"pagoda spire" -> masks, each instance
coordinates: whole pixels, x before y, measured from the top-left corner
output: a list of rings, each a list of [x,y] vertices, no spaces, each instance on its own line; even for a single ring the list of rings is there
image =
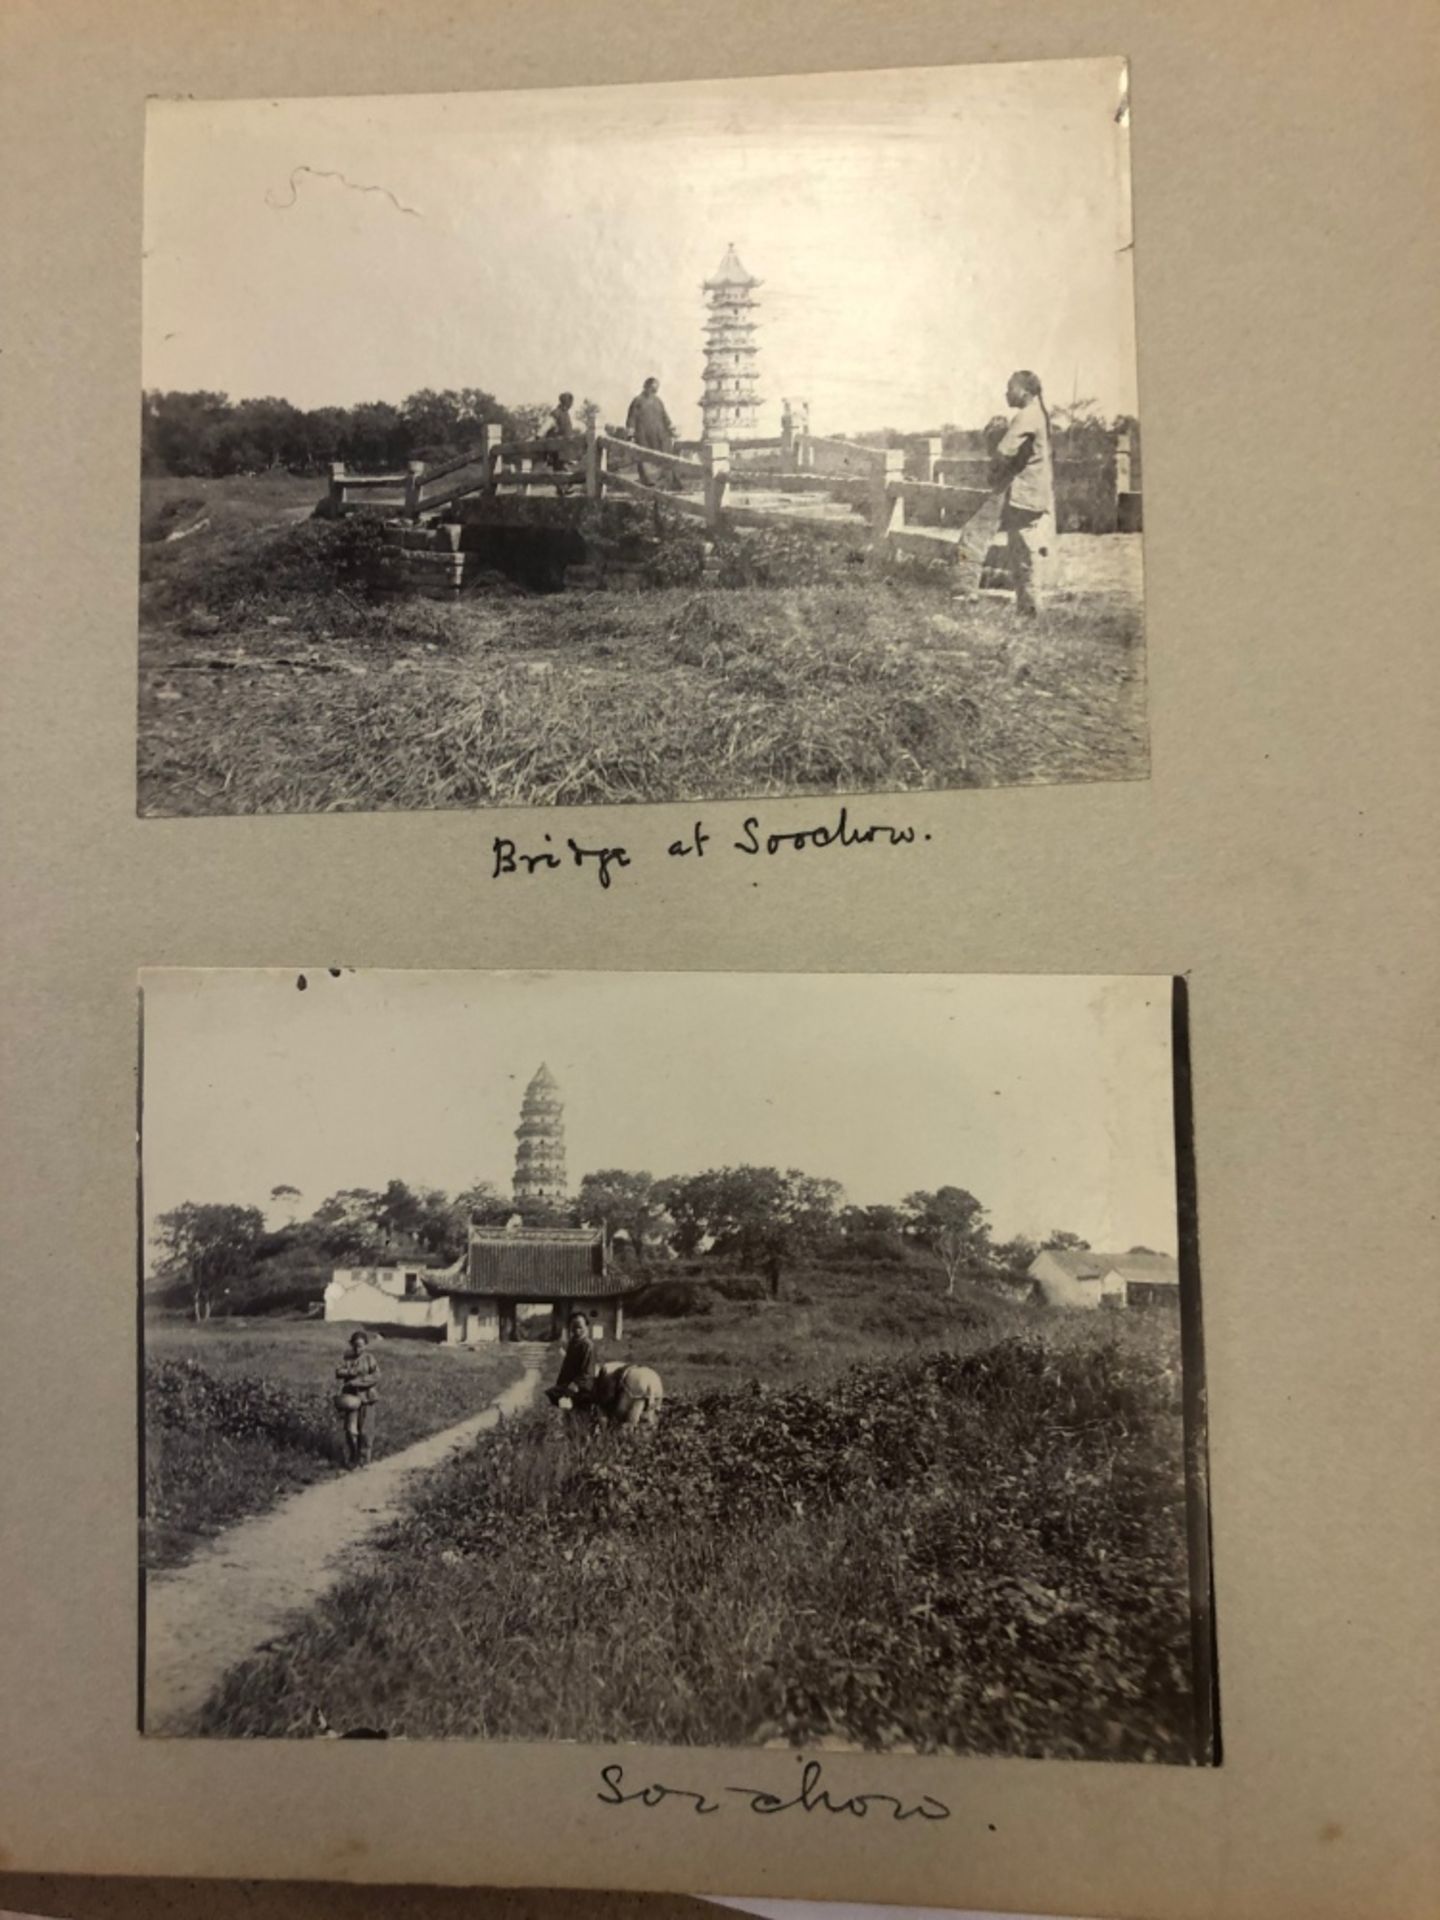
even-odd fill
[[[564,1128],[564,1106],[556,1079],[543,1061],[525,1090],[516,1135],[517,1144],[512,1197],[518,1206],[556,1203],[565,1200],[567,1185]]]
[[[754,290],[763,283],[744,267],[731,241],[714,275],[703,283],[705,306],[704,391],[701,398],[704,439],[720,440],[756,432],[759,407],[755,310],[758,305]]]

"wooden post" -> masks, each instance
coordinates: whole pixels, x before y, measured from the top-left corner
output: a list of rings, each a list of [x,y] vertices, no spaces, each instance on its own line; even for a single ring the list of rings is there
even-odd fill
[[[1128,429],[1119,431],[1116,438],[1115,461],[1116,489],[1117,493],[1124,493],[1132,491],[1132,463],[1133,445],[1131,433]]]
[[[721,525],[725,496],[729,485],[730,449],[728,441],[709,441],[702,448],[702,460],[705,467],[704,492],[706,525],[713,529]]]
[[[418,518],[420,509],[420,491],[425,469],[425,462],[411,459],[407,464],[404,493],[404,512],[406,517],[413,519]]]
[[[587,431],[586,444],[586,494],[589,499],[599,501],[603,496],[608,451],[599,432],[593,427]]]
[[[500,452],[503,436],[503,429],[499,423],[485,423],[483,431],[488,490],[493,493],[498,485],[499,476]]]
[[[345,484],[346,466],[344,462],[337,460],[330,463],[329,500],[337,510],[343,510],[345,502]]]
[[[940,436],[927,436],[919,441],[918,466],[917,478],[928,483],[938,479],[937,468],[941,459],[943,450],[943,442]]]
[[[785,399],[782,404],[781,433],[781,470],[786,473],[796,472],[795,457],[795,423],[789,400]]]

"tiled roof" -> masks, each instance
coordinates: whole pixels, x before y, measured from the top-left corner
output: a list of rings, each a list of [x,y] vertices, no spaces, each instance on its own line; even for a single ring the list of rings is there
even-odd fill
[[[523,1299],[604,1297],[627,1289],[607,1272],[607,1259],[603,1231],[586,1228],[541,1228],[501,1229],[472,1228],[467,1268],[444,1291]]]

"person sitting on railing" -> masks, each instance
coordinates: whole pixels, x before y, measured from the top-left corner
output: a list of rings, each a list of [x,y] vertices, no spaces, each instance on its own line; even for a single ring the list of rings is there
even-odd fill
[[[556,407],[551,410],[550,422],[543,439],[558,442],[555,450],[547,453],[543,456],[546,465],[558,475],[567,472],[570,466],[568,447],[574,436],[573,415],[574,395],[568,391],[561,393]],[[563,497],[570,491],[573,482],[556,481],[556,492]]]
[[[671,452],[675,438],[675,430],[659,393],[659,381],[654,375],[644,381],[642,391],[630,403],[626,422],[627,432],[637,446],[660,452]],[[669,478],[672,487],[679,488],[679,477],[670,470],[660,468],[654,481],[646,462],[638,461],[638,477],[642,485],[652,485]]]

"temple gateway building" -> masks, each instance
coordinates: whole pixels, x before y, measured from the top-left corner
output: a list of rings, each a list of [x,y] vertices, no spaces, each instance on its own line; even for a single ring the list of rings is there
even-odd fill
[[[563,1104],[555,1078],[543,1063],[528,1085],[522,1102],[512,1191],[515,1210],[506,1223],[471,1221],[465,1255],[451,1266],[436,1270],[371,1268],[338,1270],[325,1296],[325,1318],[362,1321],[382,1331],[461,1344],[562,1338],[570,1313],[583,1308],[600,1336],[614,1340],[622,1334],[624,1297],[642,1283],[613,1269],[611,1244],[605,1229],[550,1223],[569,1214]]]

